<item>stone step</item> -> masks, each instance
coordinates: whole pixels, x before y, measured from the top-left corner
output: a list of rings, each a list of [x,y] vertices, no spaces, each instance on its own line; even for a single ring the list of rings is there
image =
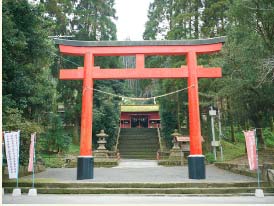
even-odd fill
[[[157,129],[143,128],[130,128],[128,129],[121,129],[118,148],[120,153],[120,156],[124,158],[142,159],[154,159],[156,158],[157,150],[159,149],[159,145],[157,133]]]
[[[49,188],[82,188],[80,187],[89,188],[119,188],[117,187],[126,188],[221,188],[226,187],[224,188],[236,187],[234,188],[241,187],[257,187],[257,181],[237,181],[233,182],[162,182],[158,183],[158,182],[153,183],[141,182],[116,182],[118,183],[112,182],[35,182],[35,187],[40,188],[46,187]],[[32,181],[22,179],[19,183],[19,188],[26,187],[32,187]],[[10,181],[5,181],[1,184],[4,188],[9,187],[15,187],[17,181],[12,181],[8,180]],[[260,183],[262,187],[270,187],[268,182],[265,181]]]
[[[159,147],[158,145],[154,144],[144,144],[146,145],[136,144],[128,145],[122,144],[124,145],[120,145],[119,144],[118,149],[135,150],[134,149],[140,150],[139,149],[147,150],[156,149],[156,151]]]
[[[158,147],[153,145],[154,146],[148,147],[142,147],[142,145],[138,146],[136,145],[131,147],[125,146],[118,147],[119,151],[135,151],[133,150],[138,151],[152,151],[150,150],[154,151],[158,151]]]
[[[140,130],[136,131],[122,131],[121,130],[120,135],[127,135],[131,136],[136,135],[136,136],[145,135],[149,136],[150,135],[157,135],[157,131],[147,131]]]
[[[156,160],[156,155],[144,155],[138,154],[140,155],[134,154],[136,155],[121,155],[120,157],[124,159],[139,159],[152,160]]]
[[[148,153],[133,152],[127,153],[120,152],[120,156],[122,157],[129,156],[133,159],[134,159],[134,156],[139,157],[143,156],[147,156],[151,157],[152,156],[156,158],[157,154],[156,152]]]
[[[119,147],[119,152],[121,153],[126,152],[124,153],[133,152],[148,153],[154,152],[155,154],[158,150],[158,148],[154,147],[155,148],[145,149],[147,150],[140,148],[141,149],[135,148],[132,149],[126,148],[121,147],[120,149]]]
[[[136,131],[134,132],[139,131],[145,132],[149,131],[153,131],[157,132],[157,128],[121,128],[121,132],[131,132]]]
[[[122,153],[133,153],[131,152],[138,153],[154,153],[156,154],[158,150],[157,148],[153,148],[149,150],[146,150],[142,149],[144,150],[140,149],[139,150],[137,149],[133,149],[131,150],[127,148],[123,148],[125,149],[119,149],[119,152]]]
[[[121,141],[123,142],[119,142],[119,147],[120,145],[127,146],[136,146],[134,145],[143,146],[153,146],[153,145],[157,146],[158,144],[158,142],[154,141],[155,142],[149,141],[151,142],[147,141],[140,142],[138,141]]]
[[[140,137],[138,138],[145,137],[149,138],[152,137],[157,137],[157,133],[143,133],[139,132],[141,133],[135,134],[130,133],[124,134],[125,133],[120,133],[120,138],[123,137],[129,137],[127,138],[134,137]]]
[[[140,136],[139,137],[133,136],[130,137],[126,136],[120,136],[119,140],[137,140],[141,141],[144,140],[158,140],[158,138],[156,139],[155,137],[151,136],[152,137]]]
[[[87,188],[83,187],[79,188],[74,187],[68,188],[37,188],[37,192],[40,194],[194,194],[198,195],[205,194],[238,194],[247,193],[253,196],[256,189],[256,187],[239,187],[207,188],[125,188],[121,187],[113,188]],[[274,194],[274,187],[267,187],[262,188],[265,193],[269,193]],[[11,193],[13,188],[11,187],[5,187],[5,193]],[[22,193],[27,193],[30,188],[25,187],[21,188]]]
[[[119,139],[119,144],[134,144],[141,143],[139,144],[146,143],[158,143],[158,140],[156,139],[142,139],[144,140],[138,139]]]

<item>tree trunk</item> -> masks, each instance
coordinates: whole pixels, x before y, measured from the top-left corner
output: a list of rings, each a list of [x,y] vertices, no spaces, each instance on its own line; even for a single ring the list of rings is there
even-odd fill
[[[72,130],[74,131],[72,131],[73,133],[73,144],[79,145],[80,139],[79,135],[80,137],[79,130],[80,126],[79,123],[79,119],[77,118],[75,118],[75,124]]]
[[[258,139],[258,149],[259,147],[265,149],[266,149],[265,146],[266,146],[264,141],[262,127],[262,116],[256,115],[253,120],[254,124],[256,128],[256,135]]]
[[[227,99],[228,114],[228,118],[230,119],[229,123],[230,122],[231,138],[231,141],[235,143],[236,141],[235,137],[234,124],[234,119],[231,107],[231,104],[230,99]]]
[[[199,1],[197,0],[195,2],[195,16],[194,25],[195,29],[194,27],[195,31],[194,36],[197,40],[199,37]]]
[[[179,99],[179,95],[177,92],[177,118],[178,132],[181,133],[181,129],[180,114],[180,104]]]
[[[265,151],[266,147],[264,140],[263,133],[263,132],[262,128],[256,128],[256,135],[258,139],[258,149],[259,147],[259,146],[263,148]]]
[[[231,131],[231,141],[235,143],[236,142],[235,135],[234,127],[233,122],[234,124],[233,120],[233,116],[231,114],[231,120],[230,124],[232,125],[230,125]]]
[[[272,117],[271,116],[270,123],[270,129],[273,133],[274,131],[274,119],[273,121],[274,118]]]

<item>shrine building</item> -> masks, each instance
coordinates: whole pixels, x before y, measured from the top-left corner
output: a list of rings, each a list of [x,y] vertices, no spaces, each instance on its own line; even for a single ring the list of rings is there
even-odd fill
[[[161,124],[159,112],[159,105],[155,104],[151,105],[121,105],[120,110],[120,128],[160,128]]]

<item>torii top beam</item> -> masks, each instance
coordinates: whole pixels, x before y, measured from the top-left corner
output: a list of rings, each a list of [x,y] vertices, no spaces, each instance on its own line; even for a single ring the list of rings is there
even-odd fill
[[[150,41],[80,41],[74,40],[54,39],[56,44],[59,44],[61,54],[84,56],[86,53],[90,53],[94,56],[119,56],[136,55],[136,68],[128,69],[129,68],[109,69],[101,69],[93,65],[92,74],[92,78],[96,80],[111,79],[139,79],[152,78],[156,79],[167,78],[188,78],[188,70],[186,66],[182,66],[181,68],[145,68],[145,56],[156,55],[185,55],[192,51],[193,51],[197,54],[211,53],[220,51],[223,43],[224,43],[224,37],[218,37],[218,38],[190,40],[176,40]],[[83,79],[84,74],[83,69],[79,68],[77,69],[64,69],[60,70],[60,79],[65,80],[78,80]],[[208,69],[201,67],[197,67],[197,78],[216,78],[221,77],[221,68],[212,68]]]
[[[64,54],[73,55],[79,55],[81,56],[88,52],[92,53],[96,56],[123,56],[136,54],[155,55],[182,55],[194,50],[197,54],[210,53],[220,51],[222,45],[225,41],[225,37],[218,37],[214,38],[206,39],[182,40],[160,40],[128,41],[82,41],[72,40],[58,39],[54,39],[55,43],[60,45],[60,52]]]

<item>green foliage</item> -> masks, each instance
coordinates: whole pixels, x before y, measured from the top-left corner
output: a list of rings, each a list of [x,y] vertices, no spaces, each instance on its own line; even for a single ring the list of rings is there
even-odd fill
[[[266,145],[270,147],[274,147],[274,132],[272,132],[269,128],[265,128],[264,130],[263,128],[263,136],[265,140]]]
[[[70,144],[69,148],[68,153],[74,155],[79,155],[79,151],[80,151],[79,145],[71,144]]]
[[[71,135],[67,134],[64,129],[62,120],[60,116],[55,114],[51,114],[49,121],[49,125],[47,129],[46,128],[45,133],[41,134],[41,139],[39,142],[41,146],[41,150],[46,151],[44,152],[50,153],[54,152],[56,153],[69,151],[68,150],[72,141],[72,139]]]
[[[205,153],[205,158],[208,163],[210,164],[216,162],[214,156],[214,154],[212,153],[207,153],[206,155]]]
[[[273,67],[274,24],[273,1],[269,0],[260,1],[222,0],[190,1],[192,0],[155,0],[150,4],[147,23],[145,31],[143,35],[145,39],[184,39],[204,37],[212,37],[226,35],[227,37],[221,53],[217,55],[202,55],[198,60],[199,65],[211,67],[222,66],[223,78],[214,80],[204,79],[199,79],[200,105],[200,111],[207,112],[207,108],[212,105],[221,109],[222,114],[222,118],[229,131],[226,136],[230,136],[232,141],[235,141],[235,136],[239,142],[245,142],[241,131],[237,132],[234,127],[247,129],[253,127],[262,128],[271,127],[274,112],[273,108],[274,100],[273,92],[274,88],[273,79]],[[167,137],[176,126],[179,130],[183,123],[188,122],[187,115],[187,103],[184,102],[180,104],[179,100],[187,99],[186,95],[180,94],[179,98],[173,102],[173,97],[160,101],[163,132]],[[148,60],[148,65],[179,66],[186,63],[182,57],[171,58],[153,57]],[[173,91],[179,88],[183,88],[187,84],[181,84],[178,88],[174,80],[162,80],[153,83],[153,88],[158,92],[164,93],[170,91],[171,85]],[[258,142],[263,143],[262,138]],[[150,87],[149,83],[146,87]]]
[[[26,0],[18,1],[5,0],[3,3],[3,55],[3,98],[3,111],[9,108],[17,108],[24,112],[24,116],[28,118],[34,118],[39,119],[41,112],[47,111],[51,109],[52,102],[54,91],[54,85],[50,78],[50,70],[48,69],[52,58],[51,52],[54,51],[52,42],[47,38],[52,25],[43,16],[42,7],[31,5]]]
[[[29,149],[31,137],[31,134],[36,132],[37,134],[37,141],[39,141],[39,134],[44,131],[43,130],[41,126],[35,123],[30,122],[25,119],[22,115],[22,112],[17,109],[9,108],[8,109],[4,111],[3,116],[4,116],[3,121],[3,131],[15,131],[20,130],[20,164],[22,165],[26,165],[28,164],[29,156]]]
[[[45,162],[45,166],[51,168],[61,168],[63,167],[65,163],[64,158],[59,156],[60,155],[52,154],[50,155],[46,154],[48,155],[43,155],[41,156],[44,162]]]
[[[245,155],[245,143],[243,142],[238,142],[234,144],[227,141],[222,141],[221,143],[223,147],[223,149],[224,161],[228,161],[244,155]]]

